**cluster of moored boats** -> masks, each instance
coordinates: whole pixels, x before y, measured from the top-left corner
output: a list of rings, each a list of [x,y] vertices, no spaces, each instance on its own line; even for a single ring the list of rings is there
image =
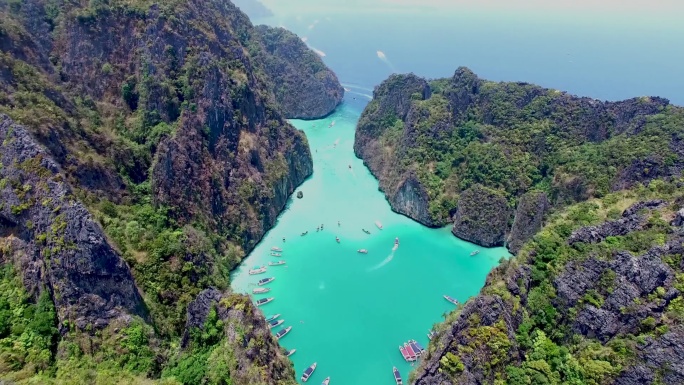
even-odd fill
[[[417,341],[413,340],[409,340],[402,345],[399,345],[399,349],[403,357],[407,362],[411,362],[415,361],[422,355],[425,350]]]

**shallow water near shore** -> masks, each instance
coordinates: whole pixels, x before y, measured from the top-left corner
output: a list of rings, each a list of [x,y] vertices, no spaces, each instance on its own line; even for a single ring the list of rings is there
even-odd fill
[[[349,94],[346,103],[334,114],[323,120],[309,121],[293,121],[294,125],[306,132],[314,161],[314,175],[296,190],[304,193],[303,199],[293,197],[273,229],[233,274],[232,287],[236,291],[250,294],[259,278],[277,277],[270,285],[271,292],[253,298],[275,297],[274,301],[261,307],[266,315],[280,313],[285,321],[282,326],[293,326],[292,331],[280,341],[286,349],[298,349],[292,357],[298,379],[306,367],[315,361],[319,365],[309,383],[319,384],[329,375],[333,384],[393,384],[392,367],[397,366],[406,380],[412,367],[402,359],[398,346],[411,338],[427,346],[427,333],[434,323],[443,320],[443,315],[455,307],[442,297],[448,294],[462,302],[479,292],[488,273],[508,251],[502,248],[485,249],[458,239],[447,229],[430,229],[392,211],[378,187],[378,182],[353,154],[354,128],[365,102]],[[270,266],[265,274],[249,276],[247,272],[252,266],[285,259],[286,265]],[[282,257],[269,256],[272,246],[283,248]],[[357,249],[367,249],[369,254],[359,254]],[[473,257],[469,254],[478,248],[481,252]],[[375,221],[381,221],[383,230],[377,228]],[[397,236],[401,244],[394,248]],[[324,230],[315,231],[322,223]]]

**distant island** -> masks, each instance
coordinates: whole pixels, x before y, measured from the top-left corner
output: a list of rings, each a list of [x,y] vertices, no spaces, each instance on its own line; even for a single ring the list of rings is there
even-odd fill
[[[683,109],[669,104],[668,100],[656,97],[640,97],[618,102],[604,102],[520,82],[491,82],[479,78],[467,68],[459,68],[451,78],[428,80],[412,75],[393,75],[375,89],[373,99],[365,109],[358,123],[354,150],[378,179],[394,210],[429,226],[453,225],[453,233],[463,239],[485,246],[507,245],[514,253],[539,229],[549,209],[605,195],[641,182],[678,173],[684,161],[677,135],[682,128],[678,124]]]
[[[261,2],[258,0],[232,0],[233,4],[234,4],[243,12],[248,15],[250,19],[254,20],[256,19],[269,17],[273,15],[272,11],[268,8]]]

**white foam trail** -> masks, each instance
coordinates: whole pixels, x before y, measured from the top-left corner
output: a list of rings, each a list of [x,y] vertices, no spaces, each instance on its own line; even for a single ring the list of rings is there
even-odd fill
[[[369,99],[367,100],[372,100],[373,96],[370,94],[369,94],[358,92],[353,91],[349,90],[350,91],[346,91],[350,94],[353,94],[363,96],[363,97]]]
[[[399,246],[395,244],[391,252],[382,262],[368,270],[369,272],[372,271],[382,268],[393,260],[395,253],[398,247]]]
[[[387,57],[387,55],[383,52],[378,50],[376,53],[378,58],[386,64],[387,64],[390,69],[393,73],[398,73],[397,69]]]

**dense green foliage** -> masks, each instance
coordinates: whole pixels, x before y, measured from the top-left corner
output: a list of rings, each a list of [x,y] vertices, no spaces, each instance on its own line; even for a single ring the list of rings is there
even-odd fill
[[[276,75],[323,92],[341,88],[334,75],[295,35],[283,30],[256,29],[230,2],[215,0],[206,1],[102,0],[79,2],[55,0],[0,1],[0,112],[27,127],[60,166],[67,183],[103,227],[109,241],[129,265],[149,312],[150,324],[134,318],[127,324],[82,330],[65,320],[77,318],[79,314],[54,313],[48,291],[33,300],[22,290],[18,277],[4,277],[0,305],[0,336],[3,342],[0,372],[20,381],[44,383],[145,383],[156,379],[162,383],[243,384],[253,382],[249,375],[230,380],[226,362],[237,372],[253,370],[255,376],[273,368],[264,362],[256,370],[224,340],[220,323],[209,323],[202,333],[214,332],[187,351],[178,348],[184,329],[188,305],[204,288],[228,289],[229,272],[272,224],[289,190],[307,176],[310,159],[304,136],[285,121],[285,109],[275,96],[282,96],[265,63],[288,65]],[[293,97],[320,102],[316,96],[301,93]],[[21,204],[11,208],[15,216],[27,209]],[[278,374],[293,375],[279,362]],[[275,58],[278,43],[287,50]],[[168,153],[167,163],[155,171]]]
[[[603,309],[604,301],[618,288],[617,272],[601,264],[613,262],[620,251],[640,255],[671,240],[681,240],[680,230],[668,223],[684,201],[681,180],[670,182],[655,180],[645,187],[639,183],[634,189],[608,194],[601,198],[573,205],[552,215],[547,225],[512,260],[505,261],[493,272],[481,295],[502,299],[511,316],[502,317],[492,326],[482,326],[477,312],[466,320],[460,319],[463,307],[449,314],[443,324],[437,325],[438,334],[444,333],[456,323],[468,325],[458,343],[454,341],[439,361],[440,372],[447,374],[456,381],[464,369],[463,362],[471,362],[470,370],[480,372],[495,384],[610,384],[619,373],[634,364],[647,339],[656,340],[669,331],[677,334],[670,339],[680,338],[684,319],[681,284],[684,280],[681,253],[664,251],[659,256],[659,262],[674,270],[675,279],[671,286],[664,285],[639,297],[618,311],[623,315],[628,314],[638,320],[640,326],[631,332],[601,338],[582,334],[573,328],[579,313],[587,306]],[[639,212],[645,216],[643,227],[619,236],[609,236],[599,242],[569,244],[568,237],[577,229],[615,219],[631,204],[651,199],[664,199],[668,204],[657,210]],[[571,264],[585,262],[602,271],[595,283],[585,282],[584,295],[570,309],[560,301],[557,287],[568,284],[567,268]],[[506,333],[511,317],[521,317],[522,322],[512,331],[516,339],[508,339]],[[517,282],[523,291],[517,294],[509,290],[510,282]],[[677,289],[674,298],[666,298],[673,288]],[[525,276],[529,277],[529,289],[524,288]],[[662,368],[659,376],[664,376],[668,368]],[[434,354],[436,347],[432,343],[429,350]]]
[[[392,77],[376,89],[374,100],[369,103],[358,124],[363,140],[378,141],[372,152],[388,151],[382,162],[393,171],[379,174],[380,179],[403,175],[407,171],[414,170],[429,193],[430,217],[437,223],[447,223],[461,192],[476,184],[503,191],[513,207],[524,192],[534,189],[546,192],[553,204],[565,204],[601,196],[633,182],[667,174],[667,168],[679,161],[679,156],[671,150],[671,143],[682,137],[684,130],[684,113],[681,108],[668,106],[660,100],[643,98],[610,104],[571,96],[561,92],[524,83],[497,83],[479,79],[467,69],[458,69],[454,78],[434,80],[425,84],[432,92],[426,99],[419,93],[413,93],[409,99],[409,112],[404,119],[397,111],[407,107],[397,101],[398,95],[409,93],[416,81],[408,75]],[[623,123],[617,116],[623,114],[644,115]],[[633,163],[648,159],[649,163],[635,168],[622,175]]]

